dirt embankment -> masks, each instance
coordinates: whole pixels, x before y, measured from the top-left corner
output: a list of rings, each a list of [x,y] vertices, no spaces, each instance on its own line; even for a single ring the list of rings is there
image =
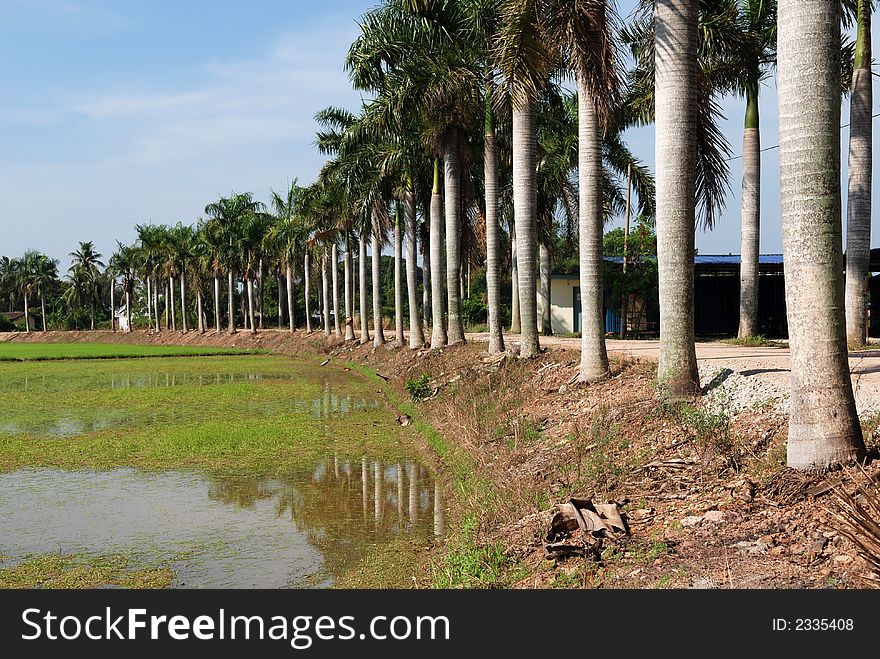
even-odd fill
[[[462,586],[663,588],[863,588],[869,566],[834,524],[829,513],[835,511],[835,483],[852,490],[853,477],[844,473],[808,476],[785,469],[786,417],[771,404],[728,412],[701,404],[666,406],[658,402],[653,385],[656,362],[618,356],[610,380],[590,386],[573,385],[580,355],[566,347],[552,347],[536,359],[489,358],[482,343],[468,344],[434,352],[342,344],[322,335],[273,331],[248,334],[64,332],[0,335],[0,340],[126,342],[263,348],[288,355],[325,353],[337,360],[362,365],[380,374],[393,400],[404,401],[426,376],[425,399],[411,404],[412,415],[436,428],[462,459],[451,465],[461,493],[455,510],[462,520],[461,529],[434,558],[434,584]],[[546,559],[545,551],[551,506],[568,501],[575,494],[599,503],[613,502],[624,513],[630,533],[595,545],[578,557]],[[869,426],[865,436],[876,456],[874,428]],[[879,460],[866,469],[876,477]]]

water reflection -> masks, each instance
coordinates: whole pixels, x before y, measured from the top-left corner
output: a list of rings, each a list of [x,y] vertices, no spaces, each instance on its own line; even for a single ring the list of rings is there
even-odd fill
[[[106,472],[39,470],[23,470],[0,475],[0,554],[16,561],[27,555],[51,552],[103,554],[119,552],[134,556],[148,566],[169,561],[177,574],[176,587],[246,587],[327,586],[365,554],[365,549],[400,534],[442,535],[443,518],[442,492],[426,469],[411,463],[388,466],[364,456],[359,470],[346,460],[334,455],[311,469],[271,479],[243,476],[212,477],[188,472],[146,473],[128,469]],[[408,490],[406,507],[402,494]]]

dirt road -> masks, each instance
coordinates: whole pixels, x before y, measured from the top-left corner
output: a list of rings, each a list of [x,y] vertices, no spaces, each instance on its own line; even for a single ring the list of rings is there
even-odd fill
[[[782,409],[787,409],[786,401],[789,387],[789,351],[787,347],[741,347],[718,342],[703,342],[695,344],[703,388],[710,387],[715,379],[721,377],[726,381],[725,394],[733,397],[732,403],[735,408],[743,408],[772,399],[779,399]],[[862,417],[880,413],[880,345],[862,351],[850,353],[849,359],[857,407]],[[660,343],[655,340],[607,340],[608,353],[658,360]],[[554,337],[540,337],[541,346],[557,346],[577,350],[581,339]],[[488,342],[488,334],[469,334],[468,339],[478,342]],[[505,340],[515,343],[519,340],[518,335],[506,335]],[[726,368],[733,372],[725,375]]]

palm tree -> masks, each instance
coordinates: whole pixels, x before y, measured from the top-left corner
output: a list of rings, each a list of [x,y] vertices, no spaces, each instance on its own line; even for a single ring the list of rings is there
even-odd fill
[[[738,45],[733,54],[734,83],[737,90],[746,98],[746,109],[743,142],[742,220],[741,225],[740,318],[738,337],[743,338],[755,336],[758,332],[758,301],[760,238],[760,201],[761,149],[759,111],[759,95],[761,87],[776,59],[776,35],[777,9],[775,0],[739,0]]]
[[[664,164],[656,170],[657,205],[656,218],[661,326],[661,344],[658,376],[663,393],[673,398],[693,397],[700,388],[694,342],[694,259],[696,179],[696,141],[694,133],[696,93],[698,0],[656,0],[654,7],[655,51],[655,161]]]
[[[49,257],[44,254],[38,254],[36,260],[33,274],[35,287],[40,296],[42,327],[43,332],[47,332],[47,322],[45,298],[45,294],[48,287],[55,283],[58,279],[58,261]]]
[[[210,272],[213,278],[214,286],[214,318],[215,330],[218,335],[221,331],[220,288],[220,278],[222,274],[223,255],[225,248],[222,234],[217,223],[200,219],[198,226],[198,246],[197,250],[200,255],[201,264],[203,269]]]
[[[84,292],[89,301],[91,316],[90,328],[94,331],[95,327],[96,306],[100,304],[101,278],[100,268],[104,267],[104,263],[100,259],[102,255],[94,250],[94,244],[90,241],[80,242],[77,250],[68,254],[73,259],[69,270],[71,275],[77,278],[85,288]]]
[[[444,225],[441,219],[443,215],[443,201],[440,189],[440,165],[439,158],[434,158],[434,171],[430,205],[429,229],[430,259],[432,290],[432,327],[431,349],[440,349],[446,346],[448,342],[448,338],[444,313],[444,300],[446,296],[443,288],[448,281],[444,272],[446,263],[443,258],[444,250]]]
[[[143,278],[147,281],[148,290],[147,301],[148,317],[152,306],[152,312],[155,323],[155,330],[160,332],[160,324],[158,306],[159,293],[157,276],[159,272],[162,248],[162,232],[160,227],[153,225],[136,225],[141,254],[141,269]]]
[[[117,249],[111,257],[109,261],[107,270],[115,280],[117,276],[122,278],[122,287],[125,298],[125,312],[127,324],[126,332],[132,332],[131,311],[131,296],[133,291],[135,272],[135,261],[136,257],[135,248],[117,241]]]
[[[843,270],[841,246],[840,187],[840,10],[838,0],[780,0],[778,12],[778,67],[779,125],[783,247],[786,270],[785,283],[791,357],[791,384],[788,447],[788,466],[800,469],[817,469],[864,456],[865,448],[855,405],[847,360]]]
[[[195,232],[192,227],[178,223],[169,231],[169,241],[173,252],[176,269],[179,274],[181,305],[182,329],[185,334],[188,330],[186,295],[186,280],[193,264],[195,247]]]
[[[403,347],[405,344],[405,339],[403,323],[403,291],[402,287],[403,271],[403,237],[401,223],[402,207],[399,201],[396,205],[394,220],[394,288],[395,310],[395,341],[398,347]],[[412,322],[412,315],[410,319]]]
[[[297,216],[297,207],[303,194],[303,190],[294,178],[284,197],[274,191],[270,191],[270,200],[273,222],[270,227],[267,236],[270,246],[280,257],[282,266],[285,270],[287,299],[287,307],[289,319],[289,331],[293,332],[295,328],[295,315],[293,307],[293,265],[295,261],[295,249],[304,243],[305,237],[302,224]]]
[[[845,299],[847,340],[851,345],[860,346],[866,342],[866,301],[869,297],[868,284],[869,273],[872,195],[872,113],[873,107],[871,37],[871,25],[874,0],[858,0],[856,21],[857,34],[851,90],[850,111],[850,132],[848,178],[848,204],[846,242],[846,278]]]
[[[255,277],[258,275],[261,262],[262,247],[266,236],[269,218],[263,211],[264,207],[261,202],[251,202],[248,208],[241,215],[239,240],[242,259],[243,272],[248,300],[248,308],[249,326],[251,333],[256,333],[253,286]]]

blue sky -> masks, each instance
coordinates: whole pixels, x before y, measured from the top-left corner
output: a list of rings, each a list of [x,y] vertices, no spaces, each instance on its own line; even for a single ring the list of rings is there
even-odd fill
[[[345,51],[357,32],[356,19],[377,2],[360,0],[307,1],[159,0],[0,0],[0,191],[5,202],[0,214],[3,231],[0,253],[13,256],[35,247],[61,260],[63,270],[78,240],[93,240],[105,255],[111,254],[117,240],[132,241],[135,223],[192,223],[202,214],[205,204],[233,191],[251,191],[265,201],[270,189],[283,190],[292,178],[311,183],[323,160],[314,147],[314,112],[330,104],[357,109],[360,95],[352,91],[342,67]],[[732,188],[726,212],[714,232],[697,234],[700,253],[739,253],[739,160],[731,162]],[[778,158],[775,151],[764,153],[762,253],[780,252]],[[741,151],[743,103],[726,98],[724,129],[737,155]],[[776,145],[775,86],[771,80],[761,101],[764,146]],[[628,137],[635,152],[653,168],[653,127],[632,130]],[[628,15],[634,0],[620,1],[621,13]],[[843,131],[844,176],[847,132]]]

